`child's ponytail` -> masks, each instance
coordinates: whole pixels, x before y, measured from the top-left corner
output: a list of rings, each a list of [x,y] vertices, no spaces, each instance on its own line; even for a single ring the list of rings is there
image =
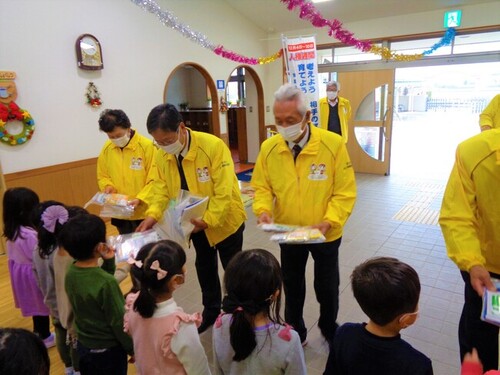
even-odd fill
[[[134,310],[138,312],[142,317],[147,318],[152,317],[156,308],[156,299],[158,295],[168,292],[173,292],[168,290],[168,283],[171,278],[176,275],[183,274],[183,267],[186,261],[186,255],[181,246],[174,242],[169,240],[164,240],[154,243],[145,245],[138,253],[136,259],[132,259],[133,267],[139,268],[131,273],[139,279],[140,287],[140,292],[134,304]]]
[[[266,250],[256,249],[241,252],[234,256],[226,268],[224,279],[224,283],[227,295],[223,299],[222,305],[223,311],[232,315],[230,330],[230,342],[234,352],[233,360],[238,362],[246,359],[257,346],[254,323],[256,315],[261,314],[274,323],[280,324],[282,320],[279,316],[280,302],[280,295],[282,284],[282,278],[279,263],[273,255]],[[274,304],[274,313],[270,310]]]

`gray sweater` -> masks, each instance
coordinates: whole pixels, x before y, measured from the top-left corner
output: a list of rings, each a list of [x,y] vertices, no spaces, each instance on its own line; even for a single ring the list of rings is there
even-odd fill
[[[234,351],[230,343],[230,333],[229,331],[232,314],[227,314],[219,318],[222,324],[216,323],[213,328],[213,345],[215,374],[236,375],[242,375],[246,374],[251,375],[257,374],[276,375],[287,374],[292,375],[302,375],[307,373],[305,362],[303,349],[298,335],[294,330],[290,330],[288,335],[283,335],[284,331],[290,329],[282,325],[274,324],[264,329],[258,328],[255,331],[257,346],[250,355],[244,360],[239,362],[233,361]]]

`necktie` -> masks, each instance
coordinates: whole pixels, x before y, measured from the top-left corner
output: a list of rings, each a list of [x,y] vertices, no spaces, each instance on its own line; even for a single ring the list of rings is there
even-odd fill
[[[177,164],[180,177],[181,187],[181,189],[185,190],[189,190],[183,168],[182,163],[183,157],[182,155],[178,155],[177,160]]]
[[[293,157],[294,157],[294,161],[296,161],[297,157],[302,150],[302,148],[297,144],[295,144],[292,149]]]

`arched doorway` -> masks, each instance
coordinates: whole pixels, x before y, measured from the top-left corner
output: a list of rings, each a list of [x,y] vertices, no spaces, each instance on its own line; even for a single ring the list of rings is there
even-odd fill
[[[245,65],[240,65],[234,69],[227,81],[226,88],[226,97],[229,107],[227,114],[228,143],[235,163],[255,163],[260,146],[266,137],[266,133],[264,123],[264,101],[262,84],[260,78],[253,68]]]
[[[207,132],[220,137],[219,106],[216,86],[208,72],[201,65],[191,62],[186,62],[176,67],[169,76],[165,85],[164,94],[164,101],[176,105],[183,118],[185,125],[194,130]]]

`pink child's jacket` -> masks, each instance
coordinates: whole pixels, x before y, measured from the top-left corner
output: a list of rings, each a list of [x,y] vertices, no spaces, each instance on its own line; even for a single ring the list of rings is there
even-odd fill
[[[481,363],[473,362],[464,362],[462,366],[461,373],[461,375],[483,375],[483,369]],[[500,375],[500,371],[494,370],[488,370],[484,375]]]

